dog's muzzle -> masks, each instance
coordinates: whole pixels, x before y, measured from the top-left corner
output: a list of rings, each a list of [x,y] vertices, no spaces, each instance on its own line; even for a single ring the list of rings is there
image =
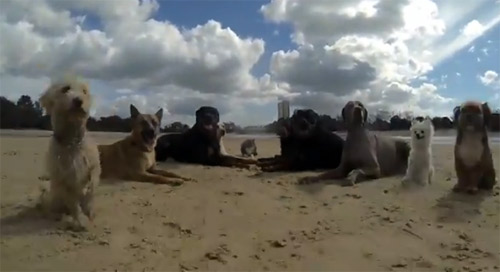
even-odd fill
[[[415,135],[417,140],[425,139],[423,138],[426,137],[422,134],[420,134],[416,132]]]
[[[151,129],[146,129],[142,131],[141,134],[143,138],[146,143],[150,143],[153,142],[156,136],[156,134],[155,130]]]
[[[83,101],[79,98],[74,98],[72,101],[72,106],[75,108],[81,108],[83,104]]]
[[[353,121],[358,124],[362,123],[363,117],[362,115],[363,113],[362,109],[359,107],[355,107],[353,110],[352,117],[353,115]]]

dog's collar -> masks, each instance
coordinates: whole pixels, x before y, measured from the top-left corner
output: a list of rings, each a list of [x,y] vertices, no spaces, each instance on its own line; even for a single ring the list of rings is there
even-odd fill
[[[137,148],[143,152],[151,152],[151,150],[145,145],[138,144],[136,141],[133,140],[130,142],[131,146],[132,146]]]
[[[77,144],[81,143],[83,139],[83,135],[73,138],[67,141],[64,140],[64,137],[62,137],[56,133],[53,133],[52,137],[53,137],[56,142],[60,144]]]

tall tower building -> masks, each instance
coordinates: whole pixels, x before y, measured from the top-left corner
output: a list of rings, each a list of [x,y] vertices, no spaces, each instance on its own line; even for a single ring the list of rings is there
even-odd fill
[[[290,117],[290,110],[289,101],[285,100],[278,103],[278,119],[284,118],[285,119]]]

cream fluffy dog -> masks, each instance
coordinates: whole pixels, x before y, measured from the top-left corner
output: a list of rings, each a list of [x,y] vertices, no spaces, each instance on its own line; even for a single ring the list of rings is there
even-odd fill
[[[88,87],[85,83],[73,78],[66,78],[52,83],[40,98],[41,105],[51,117],[51,121],[53,132],[50,142],[47,159],[47,168],[50,179],[50,189],[42,191],[42,206],[44,211],[56,216],[68,214],[73,218],[76,228],[84,228],[81,222],[81,213],[85,214],[90,221],[94,218],[93,204],[94,192],[99,182],[101,169],[97,147],[86,135],[86,126],[91,105],[91,98]]]
[[[419,185],[424,186],[431,183],[434,172],[431,148],[434,132],[434,128],[430,119],[427,117],[422,120],[414,120],[410,129],[411,133],[411,149],[408,161],[408,166],[406,174],[402,181],[404,186]]]

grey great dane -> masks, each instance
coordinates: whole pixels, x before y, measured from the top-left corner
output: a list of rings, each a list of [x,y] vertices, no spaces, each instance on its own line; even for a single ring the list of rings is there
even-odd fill
[[[343,179],[347,177],[343,185],[347,186],[351,186],[358,182],[369,179],[376,179],[382,177],[396,175],[402,175],[406,172],[408,156],[410,149],[409,144],[404,140],[381,136],[371,133],[365,126],[367,119],[368,112],[362,103],[358,101],[349,101],[342,110],[342,116],[347,128],[347,136],[342,155],[340,165],[336,168],[316,176],[300,178],[299,184],[305,184],[318,182],[322,180],[335,179]]]

